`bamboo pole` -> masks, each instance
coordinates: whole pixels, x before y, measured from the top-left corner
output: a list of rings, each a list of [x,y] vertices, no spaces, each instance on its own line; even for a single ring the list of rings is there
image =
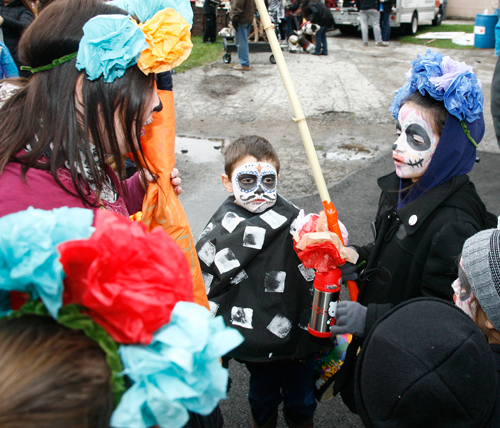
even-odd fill
[[[298,125],[305,149],[325,212],[328,221],[329,229],[337,235],[343,244],[343,240],[338,221],[338,214],[331,200],[321,168],[307,123],[284,57],[267,9],[263,0],[255,0],[262,24],[267,36],[270,46],[290,100],[295,116],[293,119]],[[348,286],[351,300],[357,301],[357,284],[353,281],[348,281]]]

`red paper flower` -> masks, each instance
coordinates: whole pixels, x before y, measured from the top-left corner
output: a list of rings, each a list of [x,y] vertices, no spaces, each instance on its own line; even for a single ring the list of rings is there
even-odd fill
[[[305,268],[312,268],[319,272],[328,272],[329,270],[345,263],[345,259],[341,257],[337,248],[330,242],[326,242],[322,243],[318,243],[309,245],[302,251],[295,248],[298,256]]]
[[[172,309],[178,301],[193,301],[193,292],[190,270],[184,253],[162,228],[156,228],[149,234],[143,224],[106,211],[97,211],[95,223],[96,230],[90,239],[71,241],[58,246],[61,255],[60,260],[66,273],[64,297],[64,304],[76,303],[85,307],[95,322],[103,326],[114,340],[123,344],[150,343],[154,332],[169,321]]]

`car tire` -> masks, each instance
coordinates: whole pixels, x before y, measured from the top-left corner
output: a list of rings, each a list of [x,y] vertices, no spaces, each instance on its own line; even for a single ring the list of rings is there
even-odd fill
[[[417,33],[418,29],[418,15],[416,11],[415,11],[412,16],[411,22],[410,23],[405,25],[406,33],[409,35],[414,35]]]
[[[357,31],[357,27],[348,25],[341,25],[337,27],[342,34],[351,35],[356,33]]]
[[[443,13],[441,7],[440,7],[433,21],[432,20],[432,25],[435,26],[440,26],[442,22]]]

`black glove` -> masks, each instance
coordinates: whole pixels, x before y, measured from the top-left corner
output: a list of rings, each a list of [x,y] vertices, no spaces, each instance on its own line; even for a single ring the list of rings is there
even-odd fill
[[[335,316],[336,320],[336,324],[330,327],[330,332],[334,335],[349,333],[359,337],[364,337],[367,308],[356,302],[346,301],[340,301],[337,306]]]
[[[340,266],[339,267],[342,273],[342,281],[345,282],[350,280],[354,281],[358,279],[357,269],[357,265],[353,264],[347,261],[344,265]]]

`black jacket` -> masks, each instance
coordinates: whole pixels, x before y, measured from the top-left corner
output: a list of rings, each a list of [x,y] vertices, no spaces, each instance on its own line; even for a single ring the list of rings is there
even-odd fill
[[[19,69],[20,67],[17,54],[17,47],[22,33],[33,20],[34,18],[32,12],[25,7],[21,0],[15,0],[5,7],[3,0],[0,0],[0,15],[4,18],[4,22],[0,28],[3,29],[4,41]]]
[[[494,72],[491,85],[491,112],[493,119],[494,128],[497,139],[497,142],[500,147],[500,60],[497,60],[496,66]]]
[[[306,18],[312,23],[318,24],[322,27],[326,27],[328,28],[333,27],[334,23],[333,17],[331,12],[329,8],[324,4],[320,1],[312,1],[307,4],[307,10],[303,11]]]
[[[419,196],[417,199],[397,210],[400,178],[394,172],[378,179],[378,183],[382,191],[374,227],[376,234],[375,242],[363,247],[355,247],[360,255],[358,264],[366,262],[360,269],[358,283],[360,290],[357,302],[368,307],[365,328],[365,338],[378,318],[390,310],[393,306],[416,297],[436,297],[451,301],[453,296],[452,283],[458,276],[457,261],[465,240],[481,230],[496,227],[497,219],[493,214],[488,213],[467,175],[457,176]],[[354,337],[346,352],[345,362],[337,374],[334,393],[341,392],[344,402],[352,411],[356,412],[354,401],[354,370],[358,348],[362,346],[363,339]]]
[[[397,210],[398,195],[400,178],[394,172],[377,180],[382,192],[375,224],[376,238],[374,242],[364,247],[357,247],[360,257],[360,262],[366,261],[358,281],[360,289],[358,302],[368,306],[366,334],[376,319],[390,307],[416,297],[436,297],[451,301],[453,296],[452,283],[458,276],[457,261],[465,241],[477,232],[492,227],[496,227],[496,217],[488,213],[483,203],[476,192],[474,186],[466,175],[455,177],[451,180],[419,196],[416,200]]]
[[[356,5],[359,10],[365,10],[374,9],[379,10],[380,6],[380,1],[378,0],[356,0]]]

